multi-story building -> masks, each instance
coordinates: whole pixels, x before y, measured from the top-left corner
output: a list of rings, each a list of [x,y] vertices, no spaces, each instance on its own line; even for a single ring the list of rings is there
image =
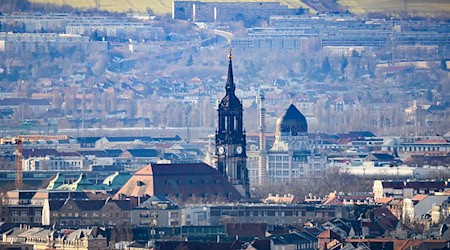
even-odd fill
[[[359,19],[349,15],[326,15],[314,16],[290,15],[279,16],[275,14],[270,17],[269,27],[250,29],[246,37],[234,37],[231,42],[234,48],[309,51],[319,48],[325,49],[332,56],[350,55],[354,52],[393,50],[393,58],[404,60],[417,59],[435,60],[448,56],[450,43],[450,30],[440,23],[432,21],[419,23],[411,21],[392,22],[392,20],[374,19]]]
[[[22,169],[25,171],[32,171],[47,170],[51,171],[56,170],[82,170],[86,167],[84,166],[85,160],[79,153],[75,152],[61,152],[57,150],[53,149],[24,149],[22,153]]]
[[[22,109],[27,108],[25,109],[29,110],[35,114],[40,114],[46,111],[51,108],[51,104],[50,100],[42,99],[37,99],[15,98],[3,98],[1,99],[0,100],[0,110],[4,111],[5,110],[10,110],[13,112],[17,112],[20,110],[22,113]],[[2,33],[0,33],[0,34],[0,42],[2,39],[1,37]]]
[[[306,119],[292,103],[287,111],[277,120],[275,141],[271,148],[267,153],[267,162],[268,178],[269,182],[281,184],[290,183],[299,178],[307,178],[321,175],[325,169],[327,161],[326,156],[320,153],[308,139]]]
[[[52,52],[63,51],[66,49],[71,49],[75,48],[76,50],[83,51],[88,54],[94,52],[106,51],[107,47],[107,43],[102,41],[90,41],[90,38],[85,36],[48,33],[8,33],[0,32],[0,44],[4,44],[0,47],[1,51],[9,54],[10,55],[21,55],[35,53],[48,53]],[[41,102],[45,100],[38,100]]]
[[[103,21],[99,22],[75,22],[70,24],[66,26],[66,34],[84,35],[89,36],[95,34],[99,36],[123,38],[135,38],[140,41],[145,40],[161,40],[165,39],[163,27],[154,27],[148,24],[140,23],[112,21],[107,22]]]
[[[189,217],[193,226],[192,218],[198,217],[198,213],[203,211],[202,218],[209,221],[209,225],[216,225],[233,222],[240,223],[266,223],[269,225],[283,225],[287,224],[296,225],[303,225],[307,220],[326,221],[333,218],[346,218],[350,215],[348,207],[342,206],[304,205],[306,204],[288,204],[284,205],[274,204],[231,204],[219,205],[202,204],[182,209],[183,222],[187,222]]]
[[[283,5],[278,2],[214,2],[192,1],[174,1],[172,17],[175,19],[189,20],[197,22],[224,22],[237,21],[252,22],[264,20],[268,20],[271,15],[295,15],[309,13],[309,9],[296,9],[290,8],[286,5]]]
[[[400,198],[411,198],[417,194],[433,194],[438,192],[442,192],[450,189],[449,183],[447,181],[437,180],[429,180],[419,181],[415,180],[407,181],[391,181],[375,180],[373,184],[373,189],[374,199],[377,200],[385,197]]]
[[[171,201],[165,198],[159,198],[154,195],[137,207],[133,208],[131,214],[131,222],[132,226],[136,226],[161,227],[176,227],[181,226],[181,210],[179,206]]]
[[[19,228],[14,228],[4,233],[3,234],[2,242],[11,244],[11,248],[6,245],[0,246],[1,249],[29,249],[17,244],[24,244],[31,245],[33,249],[52,249],[83,250],[100,250],[107,249],[107,241],[106,232],[98,227],[93,227],[88,229],[68,230],[58,230],[35,227],[21,227]]]
[[[413,155],[447,155],[450,150],[450,143],[445,137],[441,136],[415,136],[411,137],[398,137],[390,138],[386,139],[382,146],[382,150],[390,152],[397,151],[398,155],[403,157]]]
[[[42,215],[42,206],[38,205],[33,205],[27,204],[25,205],[7,205],[3,222],[21,224],[34,225],[38,226],[41,225]]]
[[[78,228],[81,226],[106,225],[115,226],[126,226],[131,224],[131,203],[127,200],[114,200],[110,199],[102,200],[76,200],[70,197],[65,200],[58,200],[46,201],[42,209],[42,225],[58,225]]]

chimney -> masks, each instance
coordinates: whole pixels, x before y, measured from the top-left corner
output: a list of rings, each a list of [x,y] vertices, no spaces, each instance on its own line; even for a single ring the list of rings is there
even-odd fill
[[[267,180],[267,159],[266,142],[265,133],[266,135],[265,112],[266,114],[264,105],[265,99],[264,93],[260,93],[259,98],[259,133],[259,150],[258,173],[258,184],[262,186],[263,185],[264,185]]]

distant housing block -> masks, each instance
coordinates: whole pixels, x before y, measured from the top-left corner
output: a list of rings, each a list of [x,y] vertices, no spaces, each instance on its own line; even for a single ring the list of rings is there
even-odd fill
[[[252,22],[260,20],[268,20],[271,15],[296,15],[308,13],[309,9],[291,9],[286,5],[282,5],[278,2],[212,2],[190,1],[173,1],[173,19],[189,20],[197,22],[220,22],[237,21]]]

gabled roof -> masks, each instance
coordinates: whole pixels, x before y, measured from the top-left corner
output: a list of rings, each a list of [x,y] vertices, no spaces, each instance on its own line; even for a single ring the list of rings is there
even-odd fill
[[[322,239],[339,239],[341,238],[338,234],[333,231],[329,229],[326,230],[318,235],[317,238]]]
[[[394,216],[390,210],[384,207],[380,207],[382,208],[377,208],[373,209],[374,219],[377,224],[382,228],[385,230],[394,230],[399,222],[399,220]]]
[[[373,160],[384,161],[393,161],[395,160],[393,155],[392,155],[385,153],[371,153],[368,157],[371,155],[376,159]]]
[[[104,205],[105,204],[105,200],[74,200],[74,201],[81,211],[97,211],[101,209]]]

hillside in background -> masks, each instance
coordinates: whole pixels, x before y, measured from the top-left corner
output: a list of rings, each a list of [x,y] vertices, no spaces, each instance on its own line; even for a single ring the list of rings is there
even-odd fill
[[[323,7],[327,8],[328,4],[336,1],[345,8],[347,8],[354,13],[381,12],[402,11],[406,10],[410,13],[416,15],[435,15],[444,12],[450,12],[450,4],[449,0],[363,0],[306,0],[302,1],[296,0],[278,0],[283,4],[285,4],[292,8],[304,8],[313,7],[319,12],[323,11]],[[150,9],[154,14],[161,15],[170,14],[172,10],[172,0],[29,0],[30,2],[44,4],[65,5],[79,9],[93,9],[97,8],[103,11],[118,12],[133,12],[148,13]],[[268,2],[273,0],[241,0],[246,1]],[[218,1],[223,2],[236,0],[204,0],[207,1]],[[313,9],[311,12],[316,13]]]
[[[86,9],[91,9],[96,8],[97,4],[98,4],[100,10],[106,11],[117,12],[127,12],[129,11],[134,12],[147,13],[149,8],[156,14],[160,15],[164,14],[168,14],[172,12],[172,0],[30,0],[30,2],[35,3],[48,4],[63,5],[67,5],[75,8]],[[309,7],[300,1],[296,0],[280,0],[281,3],[287,5],[292,8],[299,8],[301,7],[305,8]],[[212,2],[215,1],[225,2],[228,1],[236,1],[234,0],[207,0]],[[275,0],[258,0],[254,2],[270,2]],[[242,2],[252,1],[254,0],[246,0]]]
[[[433,15],[440,12],[450,12],[450,0],[338,0],[338,4],[339,3],[354,13],[377,12],[403,11],[407,10],[409,13],[427,15]]]

